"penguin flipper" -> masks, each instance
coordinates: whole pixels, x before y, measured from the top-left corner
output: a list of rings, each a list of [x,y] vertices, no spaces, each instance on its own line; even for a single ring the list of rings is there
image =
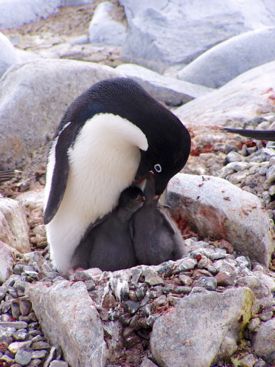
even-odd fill
[[[257,140],[262,140],[275,141],[275,130],[257,130],[247,129],[229,128],[224,128],[225,131],[238,134],[247,137],[249,137],[253,138]]]
[[[77,133],[77,130],[74,125],[69,122],[63,128],[59,133],[57,137],[55,148],[55,163],[52,178],[50,191],[46,207],[44,211],[44,224],[48,224],[52,220],[56,213],[59,207],[64,195],[67,184],[68,177],[69,173],[69,167],[68,150],[73,143],[74,140]]]

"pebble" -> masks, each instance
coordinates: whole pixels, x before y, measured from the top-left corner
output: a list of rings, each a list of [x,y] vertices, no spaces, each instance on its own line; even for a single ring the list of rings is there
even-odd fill
[[[217,282],[216,278],[212,277],[202,277],[197,280],[194,281],[193,286],[196,287],[202,287],[208,290],[215,290],[217,287]]]
[[[33,352],[22,349],[19,349],[16,354],[15,357],[15,361],[19,364],[23,366],[25,366],[29,364],[32,358],[32,353]]]
[[[257,362],[257,358],[252,354],[248,354],[243,357],[234,359],[233,357],[233,361],[237,363],[235,364],[234,362],[234,365],[236,365],[240,367],[254,367],[256,362]]]
[[[269,167],[266,173],[266,179],[268,184],[271,184],[275,182],[275,165],[271,165],[271,167]]]
[[[273,312],[271,309],[270,311],[266,311],[262,312],[259,316],[262,321],[266,321],[270,320],[273,316]]]
[[[184,259],[179,262],[178,262],[176,267],[173,271],[174,274],[181,272],[187,271],[189,270],[193,270],[197,264],[197,260],[192,258],[184,258]]]
[[[228,153],[226,157],[226,162],[230,162],[228,163],[235,162],[240,162],[244,160],[244,157],[240,154],[238,152],[232,151]]]
[[[69,366],[67,362],[58,360],[54,360],[50,363],[49,367],[67,367]]]
[[[24,347],[26,348],[30,347],[31,343],[31,341],[26,341],[24,342],[15,342],[11,343],[8,347],[9,351],[13,353],[14,354],[16,354],[18,350],[24,348]]]
[[[215,277],[217,281],[217,285],[220,286],[227,286],[234,285],[236,277],[236,275],[232,275],[232,274],[226,272],[220,271]]]
[[[41,359],[45,358],[46,354],[47,356],[47,351],[45,350],[35,350],[33,351],[32,352],[32,359]]]
[[[30,301],[28,300],[20,300],[19,305],[19,309],[22,316],[26,316],[27,315],[31,312],[32,306]]]
[[[261,322],[260,318],[256,317],[256,318],[251,319],[248,325],[248,330],[252,332],[256,332],[261,323]]]
[[[160,284],[164,284],[164,282],[162,278],[157,274],[157,272],[149,268],[148,268],[142,272],[142,276],[143,275],[145,279],[144,279],[146,283],[152,286],[158,285]]]
[[[20,340],[25,340],[28,334],[26,329],[22,329],[15,331],[13,334],[14,339],[19,341]]]
[[[51,347],[48,342],[42,341],[35,341],[35,343],[32,339],[32,345],[31,345],[33,350],[37,350],[50,349]]]
[[[7,367],[8,366],[11,366],[14,361],[14,359],[9,356],[5,354],[1,357],[1,361],[3,364],[4,367],[6,365],[2,362],[6,362]]]
[[[29,326],[28,325],[26,322],[22,321],[14,321],[10,322],[0,321],[0,329],[1,327],[6,328],[10,328],[21,329],[25,329]]]
[[[190,286],[191,285],[193,281],[191,277],[184,274],[179,274],[179,279],[182,285]]]

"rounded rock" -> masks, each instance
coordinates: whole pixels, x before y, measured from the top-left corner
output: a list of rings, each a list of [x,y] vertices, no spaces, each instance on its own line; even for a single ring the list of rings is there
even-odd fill
[[[27,350],[19,349],[15,356],[15,361],[20,364],[20,365],[25,366],[29,364],[32,358],[32,352]]]

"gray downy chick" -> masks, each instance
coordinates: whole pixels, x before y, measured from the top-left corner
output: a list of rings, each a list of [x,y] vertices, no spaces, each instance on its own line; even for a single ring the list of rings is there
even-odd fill
[[[165,208],[159,206],[158,201],[158,197],[155,196],[155,178],[153,173],[149,173],[144,192],[146,200],[143,206],[133,216],[130,222],[131,233],[138,264],[152,265],[156,265],[168,260],[176,260],[182,257],[186,252],[185,245],[180,232]]]
[[[109,214],[90,226],[80,244],[75,251],[73,258],[73,267],[80,267],[85,269],[95,267],[99,268],[104,271],[113,271],[132,267],[138,264],[137,262],[130,234],[129,222],[131,217],[144,203],[145,197],[142,191],[136,187],[129,187],[122,192],[120,196],[118,206]]]

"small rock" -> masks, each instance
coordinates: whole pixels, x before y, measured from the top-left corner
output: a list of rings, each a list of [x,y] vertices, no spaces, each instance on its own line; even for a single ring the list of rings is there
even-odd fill
[[[14,354],[16,354],[18,350],[23,348],[27,348],[31,345],[31,341],[27,341],[25,342],[14,342],[10,344],[8,348],[10,352],[11,351]]]
[[[143,359],[143,360],[140,366],[141,367],[157,367],[157,365],[151,361],[151,360],[146,357],[144,358]]]
[[[256,362],[257,362],[257,358],[252,354],[248,354],[243,357],[237,358],[232,358],[233,363],[239,367],[254,367]]]
[[[220,272],[215,276],[217,283],[217,285],[220,286],[224,286],[224,287],[232,285],[235,283],[235,278],[224,272]]]
[[[189,258],[185,258],[175,263],[176,265],[174,270],[173,273],[184,272],[184,271],[193,270],[197,264],[197,260],[195,259]]]
[[[162,278],[157,274],[157,272],[152,269],[148,267],[142,273],[145,278],[145,282],[150,285],[153,286],[157,285],[164,284],[164,282]]]
[[[186,275],[182,274],[180,274],[179,277],[180,282],[184,285],[189,286],[191,285],[193,281],[192,278]]]
[[[275,182],[275,165],[272,165],[272,166],[268,168],[266,175],[266,179],[268,184],[270,185]]]
[[[138,302],[131,301],[127,301],[124,303],[126,307],[126,310],[132,315],[134,315],[136,313],[140,306],[140,303]]]
[[[32,358],[32,353],[33,352],[22,349],[19,349],[16,354],[15,357],[15,361],[19,364],[23,366],[25,366],[29,364]]]
[[[217,281],[215,277],[202,277],[197,280],[194,281],[193,286],[196,287],[203,287],[210,291],[213,290],[215,290],[217,287]]]
[[[31,302],[28,300],[20,300],[19,303],[19,307],[21,315],[24,316],[28,315],[31,311],[32,307]]]
[[[250,321],[248,325],[248,330],[252,332],[255,332],[259,327],[261,323],[260,319],[257,317],[255,318],[254,318],[251,320]]]
[[[242,162],[244,159],[245,158],[238,153],[233,151],[231,151],[226,157],[226,161],[230,163],[233,162]]]
[[[29,228],[27,222],[26,214],[23,208],[20,203],[15,200],[7,198],[0,198],[0,240],[7,244],[16,250],[23,253],[30,251],[29,234]]]
[[[19,304],[16,302],[12,302],[11,306],[11,310],[12,316],[13,318],[18,319],[20,315],[20,313]]]
[[[253,341],[253,347],[257,355],[266,359],[275,351],[275,318],[271,319],[271,320],[261,323]]]
[[[68,363],[64,361],[57,360],[54,360],[50,363],[49,367],[69,367]]]
[[[51,347],[48,342],[43,341],[39,341],[33,342],[33,339],[32,342],[31,348],[34,350],[50,349]]]
[[[10,247],[0,240],[0,283],[4,283],[9,277],[12,273],[12,269],[15,261],[15,258],[14,253]],[[1,296],[0,294],[0,298],[1,300]],[[0,216],[1,218],[1,213]]]
[[[14,361],[14,359],[7,355],[3,355],[1,358],[1,362],[3,362],[4,367],[7,363],[7,366],[11,366]]]
[[[32,359],[41,359],[45,358],[48,352],[45,350],[35,350],[33,351],[32,352]]]
[[[4,328],[10,328],[21,329],[25,329],[29,326],[28,325],[26,322],[22,321],[14,321],[10,322],[4,321],[0,321],[0,329],[1,327]]]
[[[28,334],[26,329],[22,329],[15,331],[13,334],[14,339],[19,341],[24,340],[25,340]]]

